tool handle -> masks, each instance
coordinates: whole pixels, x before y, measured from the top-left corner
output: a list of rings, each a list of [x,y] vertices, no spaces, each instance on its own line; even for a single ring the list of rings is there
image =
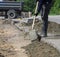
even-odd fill
[[[35,13],[37,13],[38,5],[39,2],[37,0],[35,11]]]
[[[34,29],[35,22],[35,18],[36,18],[34,15],[33,20],[32,29]]]
[[[34,16],[32,25],[32,29],[34,29],[35,21],[36,16]],[[37,13],[38,5],[39,2],[37,0],[36,8],[35,9],[35,13]]]

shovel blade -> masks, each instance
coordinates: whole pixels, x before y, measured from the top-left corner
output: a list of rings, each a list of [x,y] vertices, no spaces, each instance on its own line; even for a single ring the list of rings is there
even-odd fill
[[[37,34],[35,30],[31,30],[29,33],[29,36],[30,40],[34,40],[37,39]]]

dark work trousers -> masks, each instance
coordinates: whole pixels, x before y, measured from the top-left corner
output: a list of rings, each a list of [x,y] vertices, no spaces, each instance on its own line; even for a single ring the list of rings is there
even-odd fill
[[[41,13],[41,17],[43,22],[42,29],[42,34],[43,32],[46,36],[47,35],[48,23],[48,15],[50,11],[51,7],[51,4],[43,4],[42,6]]]

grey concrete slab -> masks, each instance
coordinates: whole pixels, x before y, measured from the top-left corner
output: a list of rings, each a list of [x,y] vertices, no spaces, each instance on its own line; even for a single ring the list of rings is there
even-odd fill
[[[54,36],[52,37],[51,35],[50,37],[42,38],[41,41],[45,41],[44,42],[49,44],[55,48],[60,52],[60,36]]]

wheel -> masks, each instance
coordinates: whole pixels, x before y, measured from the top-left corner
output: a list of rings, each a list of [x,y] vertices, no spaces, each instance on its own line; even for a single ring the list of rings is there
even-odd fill
[[[16,17],[16,11],[14,10],[9,10],[7,13],[8,18],[13,19]]]
[[[8,18],[7,13],[6,11],[5,14],[5,18]]]

